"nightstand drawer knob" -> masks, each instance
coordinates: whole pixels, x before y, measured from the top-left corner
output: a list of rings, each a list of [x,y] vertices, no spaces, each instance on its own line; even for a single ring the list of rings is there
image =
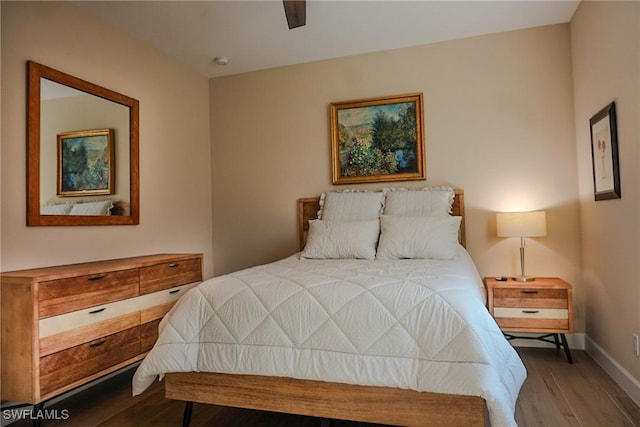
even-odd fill
[[[522,310],[523,313],[528,314],[534,314],[539,313],[539,310]]]
[[[539,292],[536,290],[522,290],[524,291],[520,291],[524,294],[535,294]]]

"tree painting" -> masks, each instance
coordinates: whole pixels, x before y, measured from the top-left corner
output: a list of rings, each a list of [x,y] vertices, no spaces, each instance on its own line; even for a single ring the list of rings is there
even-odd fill
[[[99,131],[73,132],[59,135],[59,195],[107,194],[111,194],[113,174],[113,159],[112,130]]]
[[[372,105],[354,106],[336,109],[337,123],[333,123],[337,128],[337,151],[339,166],[339,177],[374,177],[421,173],[422,167],[420,125],[417,121],[419,116],[416,111],[417,101],[382,103]]]

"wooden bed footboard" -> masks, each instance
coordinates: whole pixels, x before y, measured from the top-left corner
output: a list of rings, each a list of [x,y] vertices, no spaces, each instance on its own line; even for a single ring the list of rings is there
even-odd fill
[[[186,401],[232,407],[278,412],[333,419],[406,426],[471,427],[488,425],[488,413],[485,402],[481,397],[420,392],[398,388],[365,386],[277,377],[197,372],[182,373],[168,373],[165,378],[165,394],[167,398]]]

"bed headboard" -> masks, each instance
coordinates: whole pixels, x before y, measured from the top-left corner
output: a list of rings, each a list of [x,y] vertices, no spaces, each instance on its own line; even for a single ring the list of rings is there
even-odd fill
[[[317,214],[320,207],[319,204],[320,197],[314,197],[310,198],[304,198],[298,199],[298,228],[299,246],[300,250],[303,250],[305,243],[307,234],[309,227],[309,220],[317,219]],[[459,234],[459,240],[460,244],[466,247],[465,223],[464,196],[464,190],[455,188],[454,188],[455,196],[452,207],[452,216],[462,216],[461,220]]]

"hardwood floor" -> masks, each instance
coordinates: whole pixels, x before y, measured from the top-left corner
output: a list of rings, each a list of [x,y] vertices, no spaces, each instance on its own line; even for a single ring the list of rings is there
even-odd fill
[[[519,427],[541,426],[548,427],[577,426],[592,427],[635,426],[640,427],[640,409],[595,363],[584,351],[573,350],[574,365],[568,364],[562,352],[557,352],[553,349],[519,348],[519,352],[528,370],[528,377],[522,389],[516,408],[516,417]],[[85,427],[94,426],[110,427],[181,426],[184,403],[164,399],[162,383],[157,382],[142,395],[132,398],[130,392],[132,369],[45,409],[62,418],[67,413],[67,420],[48,420],[43,422],[43,426]],[[321,420],[307,417],[195,404],[191,423],[192,427],[221,426],[302,427],[320,426]],[[331,425],[335,427],[370,427],[373,425],[343,421],[334,421]],[[24,420],[11,424],[18,427],[30,426],[32,422]]]
[[[573,365],[568,364],[562,352],[537,348],[519,348],[518,350],[527,368],[528,376],[522,389],[516,407],[516,419],[520,427],[539,426],[640,426],[640,409],[584,351],[572,351],[574,361]]]

